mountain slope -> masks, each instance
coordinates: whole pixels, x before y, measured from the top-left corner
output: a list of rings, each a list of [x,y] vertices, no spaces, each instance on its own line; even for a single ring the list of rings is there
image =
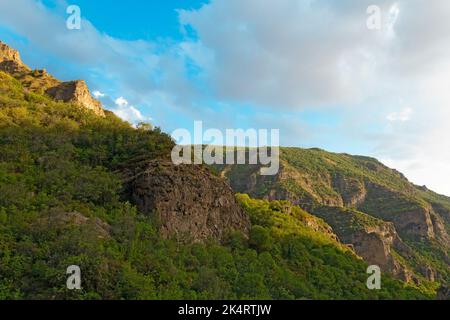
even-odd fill
[[[197,215],[206,215],[216,209],[212,219],[219,218],[220,238],[214,238],[214,220],[209,219],[200,231],[213,236],[195,243],[180,241],[176,232],[203,225],[193,224],[189,216],[192,207],[188,192],[191,183],[199,183],[198,188],[223,188],[224,182],[204,168],[181,169],[168,172],[157,169],[159,164],[167,163],[173,143],[169,136],[157,129],[149,130],[147,126],[135,128],[106,111],[102,114],[86,105],[75,95],[66,102],[57,101],[44,90],[38,90],[43,78],[17,62],[17,54],[4,47],[3,64],[25,68],[16,73],[14,68],[0,71],[0,299],[308,299],[425,299],[434,297],[434,292],[428,288],[399,281],[385,275],[382,290],[369,291],[365,286],[367,264],[340,242],[325,222],[288,203],[257,201],[238,195],[241,210],[229,194],[209,192],[210,199],[195,207]],[[66,268],[71,265],[79,265],[82,271],[82,291],[71,291],[66,288]],[[246,227],[242,230],[229,230],[224,208],[234,209]],[[170,213],[168,219],[176,219],[177,223],[167,234],[158,220],[168,217],[161,213]],[[133,182],[130,190],[130,172],[138,178],[147,174],[147,178],[136,182],[140,191],[133,196]],[[176,180],[184,192],[173,192],[167,180]],[[192,173],[202,169],[201,179],[192,179]],[[139,205],[152,198],[157,199],[148,206]]]
[[[274,200],[287,200],[323,218],[331,225],[342,241],[355,246],[357,252],[370,263],[378,264],[391,273],[406,281],[422,283],[435,281],[444,284],[450,282],[449,261],[449,228],[450,198],[439,195],[423,187],[418,187],[412,184],[400,173],[385,166],[373,158],[331,153],[317,149],[281,148],[281,169],[277,176],[260,176],[258,165],[238,166],[215,166],[214,170],[220,175],[227,178],[235,192],[248,193],[251,197]]]

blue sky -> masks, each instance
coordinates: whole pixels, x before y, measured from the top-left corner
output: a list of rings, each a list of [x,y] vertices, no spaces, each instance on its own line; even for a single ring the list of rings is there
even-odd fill
[[[182,36],[180,32],[177,9],[198,9],[202,4],[207,2],[207,0],[174,0],[158,1],[152,0],[148,1],[144,0],[113,1],[109,0],[74,0],[69,3],[77,5],[82,9],[82,14],[84,18],[92,22],[97,28],[113,37],[130,40],[138,40],[142,39],[152,41],[159,38],[170,38],[176,40],[180,40]],[[49,7],[54,8],[58,6],[58,0],[46,0],[42,2]]]
[[[445,120],[450,116],[450,95],[444,83],[450,83],[450,39],[447,31],[450,27],[450,2],[442,1],[426,6],[423,0],[379,0],[380,28],[372,31],[367,26],[369,0],[266,0],[263,6],[259,0],[168,0],[164,1],[50,0],[0,0],[0,39],[20,50],[24,61],[33,68],[44,68],[62,80],[85,79],[91,89],[106,107],[131,122],[149,121],[169,132],[181,128],[192,129],[195,120],[202,120],[205,127],[223,130],[230,128],[280,129],[280,144],[287,146],[318,147],[333,151],[374,156],[405,173],[414,182],[425,185],[450,195],[450,166],[450,130]],[[81,30],[69,30],[65,27],[67,6],[72,4],[79,5],[83,19]]]

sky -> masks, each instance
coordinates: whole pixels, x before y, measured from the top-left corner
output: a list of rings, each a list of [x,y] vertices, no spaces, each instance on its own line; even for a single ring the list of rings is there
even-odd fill
[[[192,130],[195,120],[203,121],[205,128],[230,129],[279,129],[282,146],[317,147],[330,151],[372,156],[404,173],[413,182],[450,196],[450,105],[450,1],[398,0],[265,0],[203,0],[128,1],[84,0],[0,0],[0,39],[19,50],[25,63],[34,68],[44,68],[61,80],[84,79],[103,106],[130,122],[148,121],[169,133],[180,128]],[[66,26],[68,5],[79,5],[82,18],[80,30],[69,30]],[[374,4],[380,9],[380,28],[369,28],[367,24],[373,13],[366,10]]]

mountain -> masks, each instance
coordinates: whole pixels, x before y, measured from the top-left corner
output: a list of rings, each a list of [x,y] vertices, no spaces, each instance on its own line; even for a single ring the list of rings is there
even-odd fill
[[[317,149],[280,148],[280,172],[275,176],[261,176],[257,165],[241,166],[214,166],[216,172],[229,180],[231,186],[236,192],[248,194],[255,198],[274,200],[286,200],[323,219],[332,226],[341,241],[354,247],[356,252],[370,264],[378,265],[404,281],[419,283],[436,282],[444,284],[450,281],[449,256],[450,240],[449,236],[450,224],[450,198],[434,193],[426,188],[413,185],[401,173],[387,167],[373,158],[332,153]]]
[[[308,211],[300,208],[306,196],[283,201],[255,199],[243,194],[235,195],[225,180],[205,166],[175,166],[170,161],[170,153],[175,143],[159,129],[146,125],[134,127],[118,118],[94,100],[84,82],[61,82],[42,70],[32,70],[21,61],[19,53],[2,43],[0,49],[0,299],[432,299],[437,297],[437,282],[406,282],[383,273],[382,290],[369,290],[366,286],[368,264],[358,255],[357,245],[353,247],[339,240],[340,226],[322,220],[329,214],[325,209],[345,210],[344,206],[318,206],[320,201],[308,203]],[[431,225],[446,213],[446,199],[423,190],[417,193],[434,203]],[[387,233],[396,231],[392,225],[355,210],[351,212],[364,227],[372,224]],[[80,266],[82,289],[73,291],[66,288],[67,268],[73,265]],[[258,188],[249,181],[248,191],[259,189],[253,196],[262,198],[276,180],[263,182]],[[421,238],[441,244],[441,233],[434,229],[433,238]],[[423,258],[440,262],[434,255]],[[439,297],[445,297],[446,290],[439,290]],[[336,192],[328,199],[339,199]],[[239,172],[243,179],[251,176]],[[245,172],[251,168],[240,167]]]

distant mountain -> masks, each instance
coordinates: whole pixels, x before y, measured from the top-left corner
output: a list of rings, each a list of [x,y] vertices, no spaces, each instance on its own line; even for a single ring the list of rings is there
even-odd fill
[[[387,167],[375,159],[366,157],[331,153],[318,149],[281,148],[281,168],[277,176],[260,176],[258,165],[238,166],[215,166],[214,169],[222,176],[228,179],[233,189],[240,193],[246,193],[255,198],[274,200],[286,200],[324,219],[333,229],[342,241],[353,246],[358,254],[371,264],[376,264],[404,281],[419,283],[436,282],[449,284],[450,278],[449,238],[450,222],[450,198],[434,193],[426,188],[413,185],[399,172]]]
[[[4,44],[0,44],[0,299],[432,299],[437,297],[438,282],[447,276],[442,267],[446,235],[442,220],[448,217],[448,199],[419,189],[395,202],[399,211],[406,202],[414,208],[410,219],[413,227],[395,221],[388,223],[356,210],[373,214],[377,194],[393,203],[401,189],[417,190],[398,174],[383,168],[378,177],[369,163],[366,172],[372,172],[374,186],[364,180],[365,170],[359,169],[360,175],[355,175],[351,165],[340,162],[337,155],[324,161],[312,153],[310,175],[304,177],[298,155],[283,153],[283,168],[279,177],[261,178],[250,167],[221,167],[222,174],[229,177],[236,191],[249,193],[258,198],[288,199],[284,201],[257,200],[241,194],[235,196],[225,180],[204,166],[176,166],[169,161],[174,143],[167,134],[145,125],[135,128],[104,109],[92,97],[84,81],[60,82],[43,70],[33,71],[21,61],[19,53]],[[386,249],[386,266],[397,265],[408,281],[409,270],[418,281],[405,282],[383,273],[382,290],[369,290],[366,285],[368,264],[362,260],[365,247],[373,244]],[[82,290],[73,291],[66,288],[66,269],[72,265],[80,266],[82,274]],[[422,281],[418,267],[419,262],[431,270],[437,281]],[[399,188],[374,182],[392,175],[398,175]],[[328,163],[336,172],[349,173],[334,180],[325,166],[317,165],[315,161]],[[444,287],[439,293],[439,298],[446,298]],[[396,213],[380,209],[380,215]],[[353,203],[354,208],[344,207],[345,203]]]

